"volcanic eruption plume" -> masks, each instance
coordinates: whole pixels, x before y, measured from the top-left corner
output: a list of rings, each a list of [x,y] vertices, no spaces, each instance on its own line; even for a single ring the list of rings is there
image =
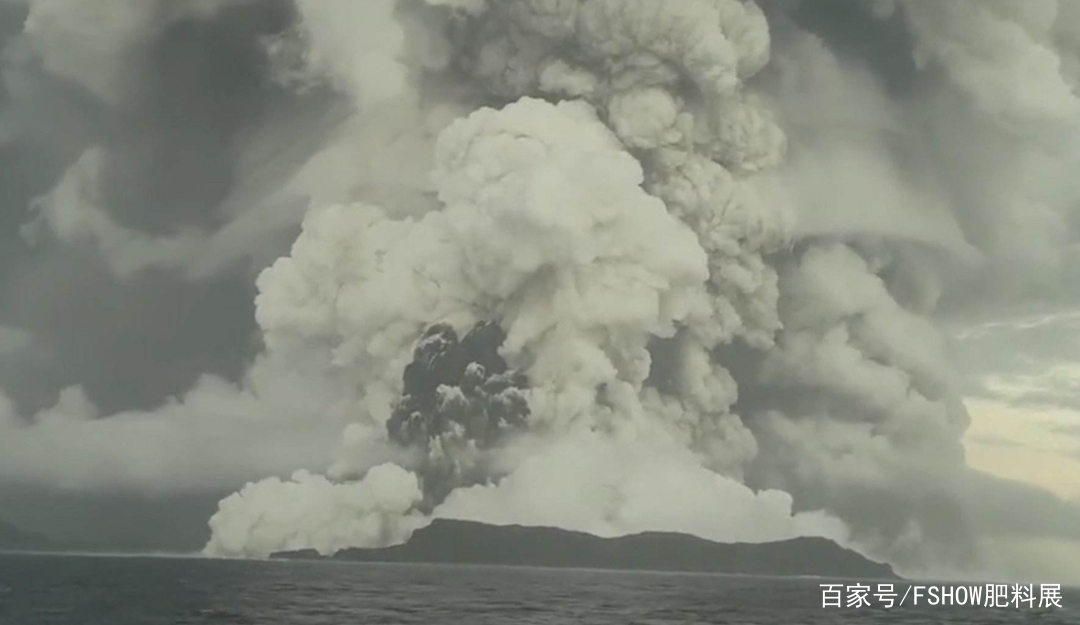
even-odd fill
[[[241,468],[265,476],[219,502],[207,554],[260,557],[283,549],[335,550],[397,543],[436,517],[563,527],[609,536],[647,530],[681,531],[724,541],[765,541],[809,534],[826,536],[902,566],[968,567],[979,558],[978,484],[965,464],[961,439],[969,422],[937,320],[940,310],[1060,282],[1078,263],[1076,188],[1067,175],[1078,159],[1080,22],[1067,2],[771,0],[275,0],[276,17],[251,33],[275,103],[258,130],[244,135],[236,166],[252,162],[247,186],[229,196],[221,227],[147,234],[110,216],[104,191],[127,144],[89,147],[37,203],[27,237],[92,243],[119,276],[170,270],[196,283],[245,257],[259,269],[255,303],[260,349],[235,383],[208,376],[158,412],[201,420],[216,414],[241,441],[245,430],[271,450]],[[87,73],[57,39],[80,22],[55,3],[34,0],[26,30],[44,65],[117,105],[138,110],[139,94],[125,78],[130,54],[174,22],[258,10],[252,1],[194,3],[182,12],[154,1],[92,50],[111,71]],[[86,398],[73,391],[28,436],[74,426]],[[264,241],[300,223],[289,254],[259,265]],[[277,462],[274,431],[297,437],[299,452]],[[289,148],[266,158],[268,137],[283,137]]]
[[[802,306],[792,306],[786,332],[781,287],[829,302],[833,298],[797,269],[827,248],[794,249],[792,207],[761,200],[754,180],[784,161],[788,141],[763,97],[745,87],[770,59],[766,15],[752,2],[702,0],[682,3],[589,0],[504,2],[442,9],[452,69],[469,79],[480,98],[506,103],[479,109],[448,125],[436,143],[433,175],[439,205],[421,215],[395,219],[384,209],[362,204],[313,207],[290,257],[280,260],[260,277],[259,318],[272,353],[322,344],[334,367],[351,372],[368,405],[356,419],[385,427],[353,427],[354,442],[373,436],[409,450],[423,495],[417,513],[563,525],[604,534],[650,529],[684,530],[728,540],[760,540],[812,533],[848,538],[835,512],[795,513],[788,487],[801,478],[810,492],[819,478],[777,461],[802,457],[787,434],[817,421],[802,405],[764,399],[745,414],[735,411],[740,385],[724,362],[747,352],[749,384],[792,388],[798,372],[779,370],[789,358],[823,377],[801,383],[828,409],[858,415],[859,381],[895,380],[901,400],[887,399],[873,415],[854,417],[847,436],[858,436],[863,422],[924,418],[934,425],[908,443],[957,448],[943,389],[924,397],[910,376],[921,361],[910,361],[871,320],[849,337],[843,320],[861,309],[821,312],[827,333],[797,332]],[[213,520],[212,554],[266,553],[287,544],[259,530],[259,520],[276,501],[243,493],[226,500]],[[865,280],[886,315],[904,315],[857,250],[830,242],[856,281]],[[347,495],[324,492],[342,504],[340,542],[313,541],[325,549],[377,543],[386,533],[355,525]],[[348,445],[333,470],[342,494],[366,485],[364,458],[349,457]],[[850,355],[830,371],[814,359],[831,357],[830,348]],[[746,479],[756,476],[785,490],[752,490]],[[282,506],[304,479],[280,485]],[[813,507],[828,510],[834,502],[818,497]],[[291,547],[306,528],[288,530]],[[318,49],[318,32],[307,32],[313,51]],[[232,524],[256,523],[245,533]]]

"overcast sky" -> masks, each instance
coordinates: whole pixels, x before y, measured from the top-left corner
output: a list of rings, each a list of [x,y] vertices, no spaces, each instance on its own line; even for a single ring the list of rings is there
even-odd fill
[[[0,0],[0,517],[72,541],[115,547],[260,555],[283,546],[333,549],[376,540],[358,525],[378,523],[383,541],[438,515],[559,525],[603,533],[675,528],[722,540],[764,540],[806,533],[825,534],[915,573],[1080,580],[1080,184],[1080,3],[1064,0],[688,0],[684,5],[605,1],[350,0]],[[528,424],[467,441],[444,432],[397,445],[385,431],[416,342],[430,324],[448,322],[463,333],[482,320],[503,326],[502,362],[530,379]]]

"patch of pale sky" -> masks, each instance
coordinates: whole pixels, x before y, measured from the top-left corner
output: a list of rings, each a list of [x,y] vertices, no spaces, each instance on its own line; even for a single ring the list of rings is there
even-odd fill
[[[1080,385],[1080,362],[1061,359],[1043,363],[1037,372],[1006,372],[984,374],[980,382],[992,397],[970,397],[965,401],[973,420],[964,440],[969,463],[976,468],[1001,477],[1017,480],[1045,488],[1066,499],[1080,499],[1080,409],[1046,402],[1034,403],[1025,400],[1034,396],[1050,398],[1069,394]],[[955,336],[961,349],[966,341],[1006,341],[1017,333],[1034,328],[1058,327],[1066,334],[1080,318],[1080,311],[1068,311],[976,326]],[[1079,436],[1070,436],[1074,430]]]

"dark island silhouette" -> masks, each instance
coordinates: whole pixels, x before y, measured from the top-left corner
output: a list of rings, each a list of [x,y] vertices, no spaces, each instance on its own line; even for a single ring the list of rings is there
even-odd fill
[[[499,526],[475,522],[439,519],[415,532],[408,542],[393,547],[374,549],[349,549],[338,552],[332,559],[363,562],[491,565],[713,573],[782,576],[815,576],[835,578],[892,579],[898,577],[889,565],[872,561],[825,538],[807,537],[768,543],[719,543],[680,533],[650,532],[614,538],[601,538],[590,534],[547,527]],[[306,550],[274,554],[273,558],[294,559],[322,559],[316,552]]]

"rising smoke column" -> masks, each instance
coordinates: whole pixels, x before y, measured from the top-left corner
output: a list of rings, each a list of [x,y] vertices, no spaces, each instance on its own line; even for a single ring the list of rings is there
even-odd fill
[[[715,364],[710,352],[738,338],[760,348],[769,347],[780,324],[777,314],[777,274],[763,257],[788,245],[791,220],[784,208],[761,204],[745,177],[782,161],[787,141],[766,107],[741,86],[768,62],[769,37],[764,15],[754,3],[706,1],[669,5],[646,2],[532,2],[496,4],[468,36],[463,63],[489,92],[511,98],[540,92],[547,97],[585,98],[591,101],[623,143],[638,155],[646,169],[646,189],[664,201],[670,213],[691,227],[708,258],[707,306],[689,318],[669,346],[667,362],[658,377],[670,379],[669,393],[648,392],[654,407],[683,420],[694,445],[712,451],[712,463],[737,476],[755,452],[753,440],[729,409],[738,394],[727,370]]]
[[[271,350],[306,349],[314,342],[326,345],[335,365],[351,372],[366,393],[371,423],[390,421],[390,432],[402,432],[392,410],[403,388],[402,375],[414,355],[438,354],[421,336],[434,318],[463,333],[485,320],[496,320],[506,336],[498,355],[527,378],[528,431],[519,442],[489,452],[490,473],[453,493],[448,515],[488,517],[488,503],[506,488],[531,501],[549,501],[548,515],[566,525],[616,533],[646,528],[657,523],[639,513],[662,485],[653,474],[627,474],[616,467],[653,454],[671,479],[722,484],[737,497],[704,500],[693,489],[672,491],[677,503],[662,526],[683,529],[704,505],[733,520],[730,535],[755,539],[796,535],[804,530],[837,533],[836,525],[816,516],[791,518],[789,495],[775,492],[758,495],[707,468],[705,459],[689,448],[698,428],[714,435],[712,451],[731,440],[745,443],[745,429],[719,419],[710,425],[675,402],[654,411],[664,399],[646,386],[652,364],[648,348],[654,340],[678,340],[681,326],[710,311],[707,256],[693,231],[668,212],[662,201],[644,192],[644,170],[584,102],[549,103],[525,98],[500,110],[483,109],[451,125],[439,139],[434,177],[444,208],[418,219],[394,220],[372,206],[335,206],[312,211],[294,251],[260,276],[259,318]],[[583,482],[613,493],[599,509],[588,491],[565,490],[558,472],[550,472],[551,483],[534,484],[537,462],[581,467]],[[260,515],[238,515],[235,502],[210,521],[216,532],[241,535],[232,525]],[[260,538],[237,549],[241,553],[264,553],[277,547]],[[552,487],[570,495],[559,500],[530,496]],[[356,545],[378,544],[378,537],[356,534]],[[447,341],[449,329],[439,328],[426,340]],[[527,487],[514,487],[514,477],[522,466]],[[270,505],[272,497],[251,498],[250,506]],[[508,506],[504,519],[528,513]],[[232,553],[219,543],[211,543],[213,553]],[[386,431],[370,428],[370,436],[387,436]],[[409,468],[424,469],[424,458]]]
[[[739,86],[767,60],[768,36],[764,16],[753,4],[698,2],[677,6],[641,2],[527,2],[495,4],[478,18],[455,25],[465,42],[457,63],[493,95],[518,101],[500,110],[482,109],[444,131],[436,148],[435,181],[443,208],[407,222],[386,219],[378,208],[341,206],[313,211],[293,252],[260,277],[259,318],[271,349],[287,340],[329,340],[334,363],[355,368],[375,422],[389,420],[392,441],[402,442],[400,419],[390,415],[413,343],[431,322],[464,329],[490,318],[507,332],[500,354],[528,379],[528,433],[490,453],[490,472],[450,496],[448,514],[529,521],[529,511],[510,502],[501,511],[490,508],[507,490],[518,503],[563,485],[556,471],[545,485],[539,465],[579,463],[598,488],[619,494],[598,507],[589,491],[569,490],[544,516],[553,522],[609,534],[654,528],[687,529],[721,538],[765,540],[807,532],[841,534],[836,525],[821,517],[791,517],[791,497],[778,491],[756,494],[735,482],[757,452],[754,438],[730,408],[738,395],[733,379],[711,352],[737,338],[766,349],[779,327],[777,277],[764,255],[786,246],[788,217],[759,207],[753,189],[740,178],[781,161],[785,140],[766,109]],[[640,513],[661,487],[654,472],[624,475],[617,467],[653,455],[669,481],[717,485],[724,497],[703,499],[694,489],[674,490],[658,519]],[[224,507],[210,524],[218,531],[242,521]],[[586,99],[552,105],[526,96],[532,92]],[[670,371],[654,371],[650,346],[663,352]],[[338,474],[363,474],[339,462]],[[730,522],[708,527],[709,516]],[[266,550],[262,542],[241,549]],[[357,545],[374,539],[357,535]]]
[[[319,505],[334,508],[335,492],[365,483],[369,463],[349,448],[380,444],[411,449],[402,466],[418,473],[433,515],[559,525],[610,535],[645,529],[675,529],[726,540],[764,540],[804,533],[836,535],[897,563],[965,562],[974,551],[955,497],[964,468],[959,438],[966,426],[938,331],[925,315],[934,311],[944,276],[927,271],[926,254],[958,257],[962,265],[978,255],[965,238],[986,242],[972,223],[1008,223],[973,215],[940,200],[911,224],[888,212],[918,198],[949,195],[930,176],[911,185],[885,148],[888,123],[872,130],[873,150],[856,142],[823,144],[801,133],[794,148],[781,127],[801,103],[770,67],[770,25],[757,3],[734,0],[508,0],[504,2],[431,2],[446,19],[450,71],[467,76],[484,101],[504,106],[477,110],[448,127],[437,143],[433,179],[439,202],[430,212],[401,220],[394,209],[354,205],[313,208],[294,251],[260,277],[259,319],[271,353],[323,349],[334,370],[350,374],[364,399]],[[529,404],[523,427],[492,443],[476,428],[447,449],[435,443],[453,421],[430,406],[418,411],[422,435],[401,435],[407,420],[393,410],[411,402],[401,378],[414,355],[423,360],[425,331],[439,323],[435,337],[462,336],[479,322],[493,322],[506,333],[497,355],[529,382],[516,389]],[[997,100],[1000,84],[979,82],[986,59],[965,47],[962,14],[935,17],[926,5],[875,3],[873,19],[903,20],[919,44],[916,65],[938,64],[980,111],[1004,115],[1005,125],[1071,114],[1070,90],[1061,90],[1058,109],[1030,111],[1023,102]],[[264,554],[296,540],[257,528],[260,509],[271,513],[304,480],[264,482],[258,496],[239,494],[210,521],[215,533],[236,538],[211,543],[212,554]],[[832,222],[809,223],[808,203],[843,216],[857,194],[838,193],[830,207],[830,185],[814,178],[814,147],[827,147],[822,163],[875,164],[866,186],[889,201],[875,222]],[[1004,39],[1017,23],[1036,40],[1071,38],[1055,29],[1052,14],[996,15],[984,25]],[[787,38],[787,68],[829,60],[824,46],[797,48],[806,37]],[[380,545],[385,537],[349,528],[345,544]],[[1054,60],[1033,51],[1042,78],[1053,79]],[[797,32],[782,5],[769,16]],[[853,81],[850,93],[861,97],[876,88]],[[356,511],[342,510],[332,523],[345,527]],[[795,513],[820,509],[845,521],[845,529],[823,514]],[[351,66],[322,59],[323,72]],[[454,469],[432,472],[433,456]],[[941,106],[955,107],[955,94],[947,93]],[[995,161],[978,171],[1006,171]]]
[[[765,488],[775,487],[799,495],[798,506],[834,511],[851,524],[855,538],[879,554],[895,558],[913,545],[953,545],[965,557],[962,524],[942,524],[936,517],[941,493],[911,494],[901,485],[923,466],[954,475],[963,462],[958,441],[967,417],[952,394],[936,329],[897,303],[878,273],[898,270],[872,245],[849,249],[850,257],[814,272],[795,268],[822,264],[816,243],[791,249],[795,207],[761,201],[754,178],[783,162],[789,145],[766,100],[744,85],[767,65],[770,43],[765,16],[753,2],[658,3],[585,1],[504,3],[493,6],[469,39],[464,63],[490,92],[508,99],[530,94],[587,99],[646,168],[646,188],[694,231],[708,258],[707,311],[684,321],[672,343],[655,352],[655,384],[644,392],[651,411],[686,428],[688,446],[701,454],[710,468]],[[740,388],[722,362],[755,360],[728,346],[746,346],[763,356],[760,372],[739,381],[760,397],[796,396],[791,405],[767,400],[741,402],[742,417],[732,411]],[[855,442],[870,454],[875,470],[853,475],[886,475],[868,486],[843,477],[854,467],[814,470],[814,462],[845,463],[843,448]],[[857,501],[865,490],[898,494],[880,505],[892,518],[886,520],[864,516]],[[790,437],[782,423],[804,428],[806,411],[825,414],[831,426],[823,437],[806,430]],[[897,447],[876,459],[871,451],[882,444]],[[859,309],[857,301],[873,297],[877,303]],[[800,332],[806,323],[819,324],[816,331]],[[845,335],[852,314],[853,340]],[[819,310],[820,320],[801,320]],[[783,368],[786,357],[797,366]]]

